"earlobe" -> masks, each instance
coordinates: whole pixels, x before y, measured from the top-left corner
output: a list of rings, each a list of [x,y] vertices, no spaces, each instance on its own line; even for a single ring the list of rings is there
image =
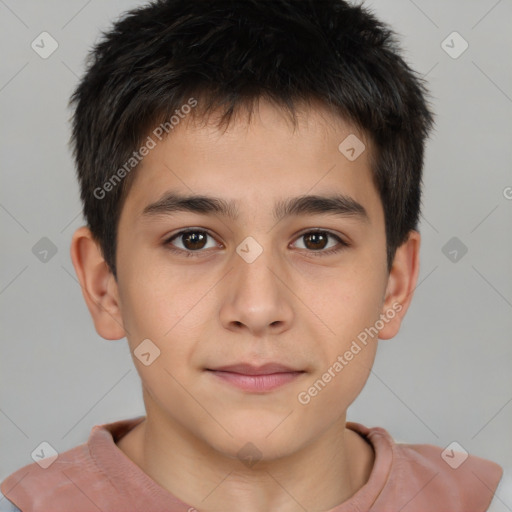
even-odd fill
[[[387,319],[384,328],[379,331],[379,339],[389,339],[394,337],[398,333],[403,319],[411,302],[417,283],[420,259],[419,258],[421,238],[419,232],[412,230],[409,234],[408,240],[397,249],[389,276],[383,306],[382,313]]]
[[[76,230],[72,238],[70,254],[86,303],[94,322],[96,330],[104,339],[117,340],[125,336],[120,306],[117,284],[115,279],[104,259],[100,248],[89,229],[85,226]]]

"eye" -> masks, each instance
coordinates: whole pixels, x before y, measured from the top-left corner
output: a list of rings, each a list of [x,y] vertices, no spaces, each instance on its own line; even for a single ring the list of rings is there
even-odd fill
[[[215,247],[217,245],[214,241],[212,246],[208,247],[207,242],[208,238],[214,238],[207,231],[198,229],[187,229],[179,232],[173,235],[164,242],[164,245],[171,251],[187,257],[192,257],[199,256],[206,249]],[[326,230],[317,229],[309,231],[300,235],[298,240],[305,240],[305,250],[315,256],[325,256],[339,252],[350,245],[342,240],[340,237]],[[326,250],[329,239],[338,242],[334,246]],[[179,244],[174,244],[176,240]]]
[[[207,246],[207,237],[213,238],[207,231],[196,229],[187,229],[177,233],[163,243],[173,252],[183,254],[188,257],[197,255],[195,253],[205,252],[201,249],[212,248]],[[172,243],[175,239],[180,242],[182,247],[177,249],[175,245]],[[215,247],[216,243],[212,246]]]
[[[298,240],[305,240],[306,249],[315,256],[325,256],[339,252],[350,245],[344,241],[338,236],[328,231],[318,229],[316,230],[309,231],[300,235]],[[324,250],[328,244],[329,238],[339,242],[327,250]]]

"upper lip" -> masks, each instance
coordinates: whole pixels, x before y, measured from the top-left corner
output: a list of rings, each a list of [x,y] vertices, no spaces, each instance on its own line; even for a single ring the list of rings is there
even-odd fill
[[[207,368],[207,370],[216,371],[221,371],[249,375],[265,375],[277,373],[283,373],[300,372],[304,370],[299,370],[277,363],[269,363],[259,366],[253,365],[246,363],[223,366],[214,368]]]

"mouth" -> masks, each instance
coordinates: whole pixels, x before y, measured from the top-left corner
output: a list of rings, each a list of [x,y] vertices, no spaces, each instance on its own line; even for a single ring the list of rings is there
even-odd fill
[[[260,366],[256,366],[244,363],[238,364],[206,369],[214,377],[224,383],[248,392],[267,392],[280,387],[295,380],[307,372],[292,368],[276,363],[270,363]]]

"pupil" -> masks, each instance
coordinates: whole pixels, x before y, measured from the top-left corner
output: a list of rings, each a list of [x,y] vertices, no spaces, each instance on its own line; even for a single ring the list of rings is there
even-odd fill
[[[323,239],[323,245],[320,240],[321,247],[311,247],[314,249],[320,249],[324,248],[325,244],[325,241],[326,237],[322,234],[317,233],[313,234],[307,235],[308,240],[313,240],[313,245],[318,244],[319,240],[319,239]]]
[[[194,249],[198,249],[203,247],[201,243],[202,241],[204,246],[204,241],[205,237],[203,234],[196,232],[185,234],[184,237],[187,241],[187,243],[184,242],[186,246],[191,244],[193,246],[187,248]]]

